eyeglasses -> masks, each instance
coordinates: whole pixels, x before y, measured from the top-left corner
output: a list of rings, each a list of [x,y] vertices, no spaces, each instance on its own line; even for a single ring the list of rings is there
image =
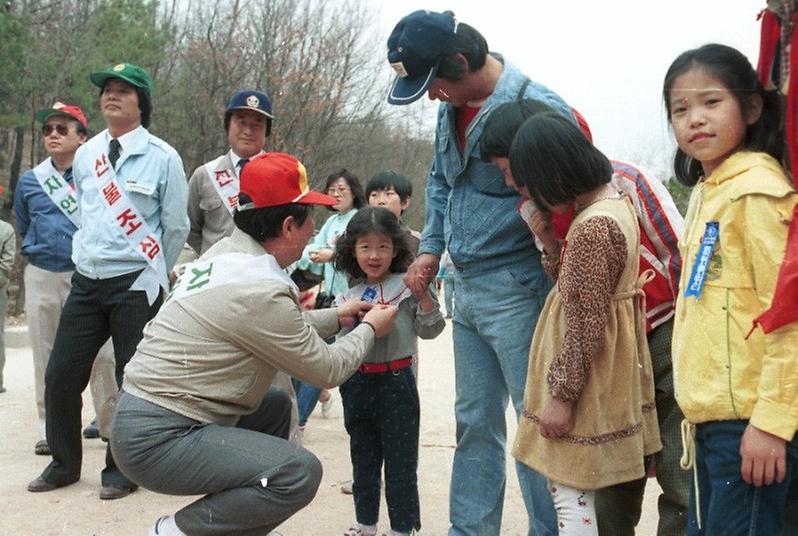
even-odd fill
[[[347,187],[332,187],[327,189],[326,193],[330,195],[339,194],[343,195],[344,194],[351,192],[351,189]]]
[[[63,124],[45,124],[42,128],[42,132],[45,137],[51,135],[54,129],[60,136],[65,136],[68,134],[69,130],[67,126]]]

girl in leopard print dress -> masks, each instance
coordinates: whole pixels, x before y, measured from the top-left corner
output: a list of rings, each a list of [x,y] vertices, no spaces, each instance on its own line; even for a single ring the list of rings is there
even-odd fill
[[[594,490],[644,477],[643,457],[661,449],[656,416],[652,370],[645,332],[645,323],[639,267],[639,227],[630,201],[610,186],[612,170],[609,160],[588,141],[575,125],[557,113],[542,113],[529,118],[519,130],[510,149],[510,166],[514,180],[526,189],[540,211],[532,225],[544,245],[543,264],[556,283],[546,300],[532,341],[523,413],[513,451],[514,457],[546,476],[559,520],[560,534],[597,534],[594,500]],[[552,216],[574,212],[574,218],[561,242],[553,233]]]

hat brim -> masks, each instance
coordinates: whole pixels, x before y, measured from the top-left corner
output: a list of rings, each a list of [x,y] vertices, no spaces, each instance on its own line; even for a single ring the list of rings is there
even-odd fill
[[[50,118],[54,116],[60,116],[77,122],[85,128],[88,129],[88,125],[85,120],[61,109],[48,108],[39,111],[36,115],[36,119],[43,124]]]
[[[225,113],[229,114],[236,110],[249,111],[259,113],[272,120],[274,120],[274,115],[258,108],[255,108],[247,106],[240,106],[236,107],[232,107],[227,109]]]
[[[294,202],[298,204],[315,205],[332,206],[338,204],[338,201],[335,197],[312,190],[308,190],[305,194]]]
[[[70,114],[65,112],[61,110],[58,110],[51,108],[41,110],[36,114],[36,118],[39,122],[44,123],[48,119],[53,116],[58,115],[80,122],[79,120]]]
[[[414,102],[424,95],[438,71],[439,64],[435,64],[428,72],[421,76],[411,77],[397,77],[392,86],[387,99],[390,104],[395,105],[406,105]]]
[[[93,84],[102,89],[108,80],[114,78],[120,79],[135,87],[142,89],[150,96],[150,91],[146,84],[116,72],[101,71],[90,74],[90,79]]]

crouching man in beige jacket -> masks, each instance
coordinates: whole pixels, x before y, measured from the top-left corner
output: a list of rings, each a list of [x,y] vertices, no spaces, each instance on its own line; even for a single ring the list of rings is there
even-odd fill
[[[309,190],[304,166],[293,157],[280,153],[266,153],[253,158],[242,173],[235,231],[186,268],[154,320],[145,328],[143,340],[128,365],[112,429],[112,452],[124,474],[141,486],[163,494],[206,495],[175,513],[157,520],[150,533],[159,535],[266,534],[313,500],[323,474],[319,459],[303,448],[287,441],[291,403],[284,392],[269,387],[278,369],[317,386],[335,387],[353,375],[376,338],[390,331],[398,309],[352,301],[335,309],[301,312],[295,286],[283,269],[298,259],[313,232],[312,205],[335,205],[335,198]],[[323,339],[358,322],[352,331],[329,346]]]

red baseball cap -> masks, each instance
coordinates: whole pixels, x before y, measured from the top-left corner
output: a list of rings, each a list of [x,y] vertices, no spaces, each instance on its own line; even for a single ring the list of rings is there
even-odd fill
[[[261,208],[265,208],[296,203],[300,204],[332,206],[339,202],[333,197],[309,189],[306,170],[301,162],[289,154],[277,152],[266,152],[253,157],[244,167],[240,181],[240,192],[249,196],[252,201],[238,206],[239,211]]]
[[[88,129],[88,123],[84,114],[80,107],[73,105],[65,104],[61,102],[56,102],[50,108],[44,109],[39,111],[36,116],[39,121],[43,123],[48,119],[54,115],[62,115],[67,116],[78,121],[84,128]]]

